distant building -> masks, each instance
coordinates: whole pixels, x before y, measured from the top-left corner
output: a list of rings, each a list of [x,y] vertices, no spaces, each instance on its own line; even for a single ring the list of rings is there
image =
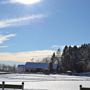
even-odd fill
[[[42,70],[48,70],[49,66],[48,68],[49,64],[47,63],[40,63],[30,62],[26,62],[25,67],[26,70],[37,70],[35,69]]]
[[[41,62],[42,63],[36,62],[26,62],[25,65],[18,65],[18,71],[19,73],[30,72],[48,72],[49,70],[49,63],[45,63]],[[53,64],[53,69],[56,69],[57,68],[57,64]]]
[[[24,73],[25,71],[25,65],[18,65],[17,72],[20,73]]]

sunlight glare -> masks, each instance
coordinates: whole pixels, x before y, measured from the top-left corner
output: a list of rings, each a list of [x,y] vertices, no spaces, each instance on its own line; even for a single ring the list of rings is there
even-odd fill
[[[39,3],[41,0],[14,0],[13,3],[17,3],[24,4],[26,5]]]

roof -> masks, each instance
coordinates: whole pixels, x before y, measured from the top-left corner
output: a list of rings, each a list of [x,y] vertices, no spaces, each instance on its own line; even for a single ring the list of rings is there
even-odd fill
[[[18,65],[18,68],[24,68],[26,66],[24,65]]]
[[[33,68],[34,69],[39,68],[44,69],[48,69],[49,64],[47,63],[42,63],[30,62],[26,62],[25,67],[26,68]]]

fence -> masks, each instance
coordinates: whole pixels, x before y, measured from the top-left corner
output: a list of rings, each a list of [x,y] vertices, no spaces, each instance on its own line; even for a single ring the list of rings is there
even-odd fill
[[[23,81],[21,85],[19,85],[7,84],[5,84],[4,80],[1,85],[0,83],[0,88],[2,88],[2,90],[6,89],[4,88],[15,89],[20,89],[24,90],[24,83]]]
[[[80,86],[80,90],[90,90],[90,88],[84,87],[83,88],[81,84]]]

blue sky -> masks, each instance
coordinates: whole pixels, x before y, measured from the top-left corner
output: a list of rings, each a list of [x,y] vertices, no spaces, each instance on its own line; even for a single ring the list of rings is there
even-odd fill
[[[65,45],[79,45],[85,43],[90,43],[90,38],[89,40],[90,34],[90,0],[38,0],[38,2],[36,3],[31,4],[27,4],[19,2],[16,1],[18,0],[0,0],[0,54],[3,55],[1,54],[7,55],[4,53],[10,53],[10,54],[14,53],[15,54],[17,53],[37,51],[42,51],[47,50],[47,53],[49,50],[51,55],[51,52],[52,48],[61,47]],[[23,0],[26,1],[28,0]],[[14,1],[13,3],[11,2]]]

